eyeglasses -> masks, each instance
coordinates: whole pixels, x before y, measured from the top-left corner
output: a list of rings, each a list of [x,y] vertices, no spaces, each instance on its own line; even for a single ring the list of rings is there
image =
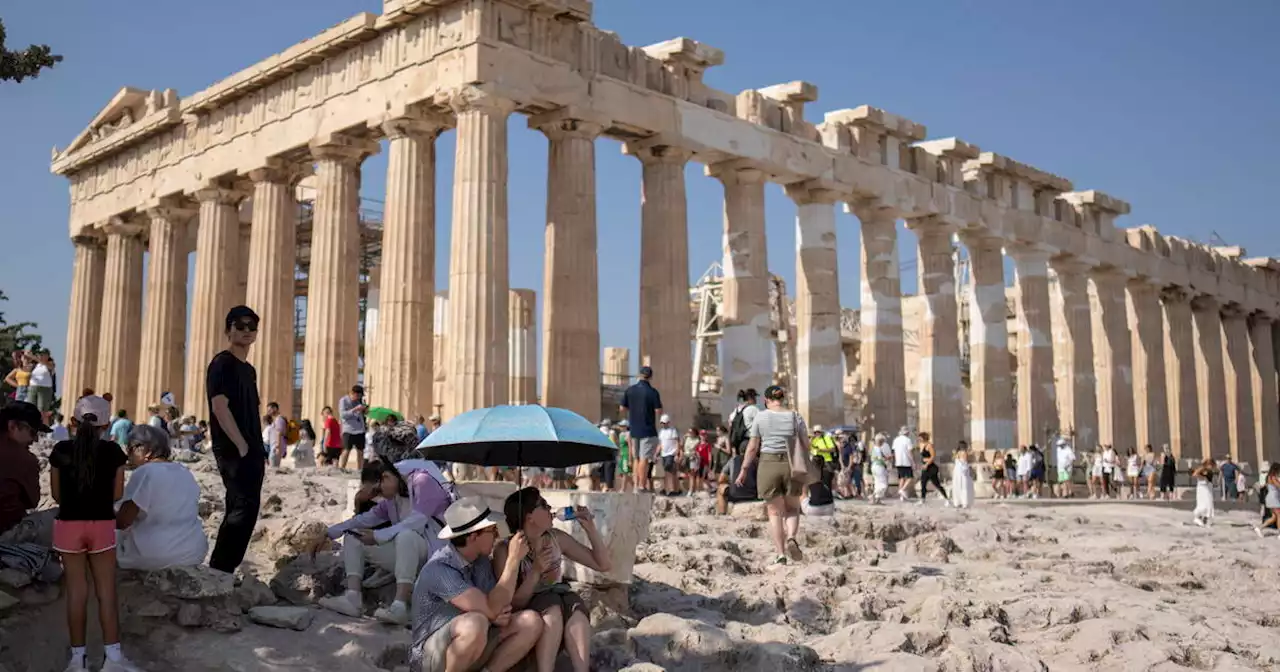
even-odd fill
[[[258,324],[255,322],[238,322],[233,324],[233,328],[238,331],[253,332],[258,332]]]

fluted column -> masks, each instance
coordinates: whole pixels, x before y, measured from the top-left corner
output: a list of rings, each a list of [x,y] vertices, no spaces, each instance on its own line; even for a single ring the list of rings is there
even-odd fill
[[[907,226],[917,234],[918,254],[917,266],[919,291],[924,300],[922,313],[919,322],[918,350],[919,354],[918,397],[919,430],[930,432],[936,446],[951,447],[964,436],[964,392],[961,374],[955,271],[952,237],[955,228],[935,218],[907,219]]]
[[[544,277],[542,311],[543,349],[542,401],[545,406],[566,408],[588,418],[595,418],[601,410],[599,309],[598,300],[595,140],[604,128],[601,124],[574,118],[557,112],[531,119],[529,124],[545,134],[549,142],[548,155]]]
[[[1015,307],[1018,327],[1016,347],[1017,367],[1017,410],[1018,444],[1023,445],[1035,444],[1047,448],[1051,438],[1060,428],[1057,410],[1056,388],[1054,376],[1054,346],[1048,276],[1049,251],[1021,245],[1012,249],[1011,254],[1014,260],[1018,292]],[[1052,451],[1047,451],[1046,456],[1052,462],[1056,458]]]
[[[378,150],[377,142],[335,135],[321,143],[312,142],[311,151],[316,163],[316,185],[308,282],[305,346],[303,358],[302,417],[319,418],[324,405],[333,406],[358,380],[359,324],[359,208],[360,167],[364,158]]]
[[[1254,420],[1252,365],[1250,354],[1249,327],[1247,323],[1247,313],[1238,305],[1232,304],[1223,308],[1222,317],[1224,356],[1224,376],[1231,455],[1238,461],[1253,461],[1258,454]]]
[[[433,353],[434,371],[432,387],[433,409],[427,409],[437,413],[443,408],[448,392],[447,356],[448,352],[447,344],[449,303],[447,290],[437,292],[434,299],[433,332]]]
[[[724,209],[722,247],[723,293],[720,315],[722,334],[718,348],[720,373],[722,378],[722,408],[733,408],[737,390],[752,388],[762,391],[773,382],[773,353],[769,299],[770,277],[768,270],[764,212],[764,189],[766,177],[762,171],[736,162],[708,166],[708,174],[718,179],[724,186]]]
[[[628,384],[630,379],[630,352],[629,348],[608,347],[604,348],[603,384],[608,385],[623,386]]]
[[[896,232],[896,216],[893,211],[880,208],[873,204],[850,204],[848,209],[856,215],[861,222],[860,271],[861,304],[860,313],[860,364],[862,388],[864,400],[863,423],[876,430],[892,433],[907,422],[901,290]]]
[[[232,305],[247,305],[248,284],[251,273],[250,267],[251,261],[252,216],[257,209],[257,203],[253,202],[249,212],[240,212],[239,241],[237,247],[237,267]]]
[[[1280,459],[1280,400],[1277,395],[1277,383],[1273,344],[1273,319],[1269,316],[1256,312],[1250,319],[1249,327],[1252,370],[1252,395],[1257,442],[1257,466],[1265,461],[1274,462]]]
[[[536,325],[534,317],[536,309],[536,297],[533,289],[511,289],[509,295],[509,366],[510,376],[509,380],[508,403],[516,405],[538,404],[537,387]],[[594,412],[586,413],[574,410],[590,420],[601,411],[598,407]]]
[[[1007,327],[1007,310],[1001,240],[980,234],[960,234],[969,252],[972,286],[972,297],[969,303],[970,325],[970,378],[971,400],[970,443],[975,449],[987,451],[1012,449],[1015,445],[1016,436]]]
[[[1200,444],[1203,448],[1203,456],[1218,459],[1229,452],[1222,444],[1230,435],[1226,385],[1223,359],[1221,305],[1216,298],[1209,296],[1198,296],[1192,302],[1197,380],[1199,395],[1200,429]]]
[[[297,239],[297,204],[292,187],[299,171],[278,167],[265,167],[249,172],[253,185],[253,219],[249,249],[246,256],[250,259],[245,303],[260,315],[260,327],[256,342],[249,354],[249,362],[256,368],[260,397],[263,403],[277,402],[284,413],[291,413],[294,406],[295,328],[294,304]]]
[[[141,333],[138,327],[142,317],[143,263],[144,243],[141,235],[142,227],[135,223],[114,218],[106,228],[107,242],[97,383],[98,394],[110,393],[119,401],[114,408],[122,408],[137,398],[138,372]]]
[[[140,368],[136,400],[122,401],[135,417],[140,417],[148,405],[157,403],[165,392],[171,393],[177,406],[185,412],[191,412],[184,404],[184,359],[186,336],[186,316],[189,238],[188,226],[195,212],[172,203],[147,210],[149,225],[149,257],[147,265],[146,292],[142,326]]]
[[[465,90],[451,101],[457,117],[457,139],[454,176],[451,237],[448,355],[449,395],[444,410],[447,417],[477,408],[508,402],[509,395],[509,291],[507,192],[508,159],[507,148],[507,119],[515,104],[475,90]]]
[[[690,427],[694,417],[691,358],[686,355],[690,348],[689,256],[688,247],[686,190],[684,172],[690,153],[680,147],[658,144],[627,145],[626,150],[642,162],[642,182],[640,271],[639,364],[653,369],[652,383],[662,394],[665,412],[671,416],[676,427]]]
[[[1093,291],[1092,301],[1097,319],[1094,324],[1095,372],[1098,382],[1098,395],[1100,442],[1124,453],[1135,448],[1133,375],[1132,370],[1132,337],[1129,329],[1125,291],[1126,277],[1122,272],[1112,269],[1095,269],[1090,275]]]
[[[68,322],[65,357],[59,369],[62,398],[74,400],[84,388],[96,386],[100,339],[105,271],[105,245],[98,235],[81,235],[73,238],[74,254],[73,271],[68,312]]]
[[[194,283],[189,323],[184,401],[190,413],[201,419],[209,419],[209,409],[205,383],[207,367],[212,358],[226,347],[225,318],[233,303],[239,239],[239,224],[236,206],[244,196],[240,192],[216,186],[210,186],[195,193],[199,206]]]
[[[1170,435],[1170,449],[1177,458],[1198,461],[1205,455],[1202,449],[1200,430],[1200,406],[1197,357],[1190,295],[1187,290],[1177,287],[1167,287],[1160,293],[1163,310]]]
[[[1063,432],[1073,434],[1075,450],[1082,452],[1095,450],[1098,445],[1098,410],[1093,341],[1093,316],[1088,291],[1087,265],[1075,260],[1064,259],[1051,261],[1055,279],[1052,300],[1052,326],[1055,343],[1054,352],[1055,374],[1059,419]]]
[[[1161,309],[1159,288],[1142,279],[1135,279],[1128,282],[1128,321],[1130,325],[1133,361],[1136,444],[1139,448],[1149,445],[1156,449],[1170,442],[1169,403],[1167,388],[1164,323]]]
[[[383,124],[388,140],[387,190],[383,221],[383,236],[375,346],[371,350],[374,384],[369,395],[373,404],[395,409],[410,416],[432,413],[433,406],[434,361],[435,251],[435,139],[445,127],[444,119],[400,118]]]
[[[834,204],[840,196],[834,191],[816,186],[802,184],[787,188],[788,193],[797,204],[796,233],[797,260],[796,264],[796,353],[797,357],[795,397],[798,411],[810,424],[837,425],[844,423],[843,373],[840,324],[841,317]]]

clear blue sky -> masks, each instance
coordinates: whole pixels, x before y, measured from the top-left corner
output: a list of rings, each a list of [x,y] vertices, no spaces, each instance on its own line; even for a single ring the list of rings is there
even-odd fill
[[[1280,2],[1253,0],[1214,3],[1168,0],[1053,3],[998,0],[866,2],[859,0],[596,0],[596,23],[638,46],[684,35],[725,50],[726,64],[707,73],[708,83],[729,93],[803,78],[820,86],[821,97],[807,116],[816,123],[827,110],[871,104],[927,125],[930,137],[954,136],[1129,201],[1134,211],[1121,225],[1155,224],[1162,232],[1207,241],[1213,231],[1256,256],[1280,255],[1272,194],[1280,183],[1280,90],[1276,68],[1280,63]],[[380,11],[380,0],[226,0],[212,4],[140,0],[112,3],[47,0],[2,5],[10,48],[45,41],[67,60],[38,79],[0,85],[0,235],[4,240],[0,286],[9,296],[8,319],[37,321],[56,357],[63,353],[72,256],[67,234],[68,191],[64,180],[48,172],[51,146],[66,146],[120,87],[174,88],[184,97],[361,11]],[[611,139],[598,142],[602,343],[636,348],[640,169]],[[513,286],[541,289],[546,141],[517,115],[512,121],[510,175],[511,282]],[[692,163],[688,172],[691,279],[720,257],[721,188]],[[767,191],[768,265],[794,283],[794,209],[779,187]],[[855,217],[838,216],[842,303],[858,304],[858,229]],[[440,189],[438,287],[447,281],[449,188]],[[384,155],[365,163],[364,196],[382,198],[386,165]],[[453,133],[440,140],[439,184],[451,184]],[[904,261],[914,258],[914,240],[903,234]]]

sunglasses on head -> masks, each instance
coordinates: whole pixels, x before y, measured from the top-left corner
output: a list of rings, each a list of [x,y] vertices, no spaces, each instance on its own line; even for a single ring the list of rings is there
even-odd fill
[[[237,322],[233,324],[233,328],[238,331],[253,332],[258,332],[258,322]]]

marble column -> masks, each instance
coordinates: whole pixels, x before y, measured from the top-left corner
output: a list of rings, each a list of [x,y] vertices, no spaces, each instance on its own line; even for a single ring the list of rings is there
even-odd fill
[[[205,383],[208,364],[216,354],[226,347],[225,318],[233,303],[239,241],[239,221],[236,207],[244,195],[240,192],[216,186],[211,186],[194,193],[199,205],[194,283],[189,320],[185,386],[183,397],[187,412],[201,419],[209,419],[209,409]]]
[[[447,360],[448,351],[447,347],[448,301],[448,291],[438,291],[434,297],[433,334],[433,350],[434,372],[432,385],[433,389],[433,412],[439,414],[444,406],[448,391]]]
[[[639,362],[652,368],[654,374],[651,382],[662,394],[665,412],[670,415],[676,427],[689,427],[694,420],[693,373],[690,351],[691,329],[686,189],[684,172],[691,153],[678,147],[660,144],[629,145],[624,149],[642,162],[641,228],[640,239]]]
[[[1100,443],[1111,446],[1122,455],[1135,448],[1133,375],[1132,370],[1132,337],[1129,329],[1125,289],[1127,280],[1123,272],[1113,269],[1094,269],[1090,275],[1093,290],[1091,299],[1097,319],[1094,324],[1095,372],[1098,383],[1098,396]]]
[[[1187,460],[1198,462],[1204,455],[1200,432],[1200,407],[1198,371],[1191,299],[1188,290],[1178,287],[1166,287],[1160,294],[1163,311],[1170,436],[1170,452],[1182,461],[1179,465],[1185,467]]]
[[[971,398],[970,443],[974,449],[983,451],[1008,450],[1016,447],[1016,422],[1014,414],[1007,327],[1007,313],[1002,246],[1000,239],[980,234],[961,234],[969,253],[972,288],[972,297],[969,304],[970,330],[970,380]]]
[[[249,212],[240,212],[241,220],[239,230],[239,236],[236,277],[232,305],[247,305],[247,291],[250,274],[251,255],[252,219],[257,203],[253,202]]]
[[[398,410],[410,416],[430,415],[433,409],[435,296],[435,139],[445,127],[443,120],[401,118],[382,124],[388,139],[387,188],[383,222],[383,234],[375,346],[367,355],[372,355],[372,371],[376,384],[371,387],[371,403]]]
[[[143,267],[144,244],[141,225],[114,217],[106,228],[107,239],[98,368],[96,381],[98,394],[111,393],[117,401],[113,410],[127,407],[137,399],[141,332],[139,328],[142,319]]]
[[[1073,436],[1075,449],[1080,454],[1098,447],[1098,413],[1093,341],[1092,312],[1088,291],[1087,265],[1076,260],[1063,259],[1050,262],[1054,274],[1053,295],[1051,299],[1055,370],[1054,376],[1057,394],[1059,423],[1064,433]]]
[[[529,124],[543,132],[549,140],[548,156],[542,325],[543,335],[541,397],[545,406],[566,408],[593,420],[601,410],[600,368],[599,297],[597,258],[595,140],[603,130],[602,124],[567,117],[558,112],[549,117],[534,117]]]
[[[67,399],[77,397],[84,388],[96,388],[105,274],[105,246],[101,238],[96,235],[73,236],[74,256],[65,357],[58,368],[62,398]]]
[[[1061,428],[1058,417],[1054,368],[1054,346],[1048,276],[1049,251],[1019,246],[1010,251],[1014,261],[1018,292],[1015,307],[1018,329],[1016,346],[1017,368],[1017,412],[1018,444],[1023,445],[1035,444],[1047,449]],[[1055,451],[1045,450],[1049,463],[1055,463]]]
[[[919,293],[925,299],[919,323],[918,347],[919,357],[918,398],[919,430],[930,432],[936,445],[948,449],[964,437],[964,391],[961,368],[954,258],[952,240],[955,228],[936,218],[907,219],[907,226],[916,233],[918,241],[917,265]]]
[[[509,401],[509,292],[507,190],[508,161],[507,146],[507,120],[515,104],[475,90],[465,90],[451,102],[456,113],[457,134],[452,206],[448,352],[449,395],[444,408],[447,417]]]
[[[1199,395],[1200,430],[1199,441],[1203,449],[1202,457],[1218,459],[1229,452],[1223,444],[1230,439],[1229,416],[1223,358],[1221,306],[1217,299],[1211,296],[1199,296],[1192,300],[1197,384]]]
[[[797,206],[796,241],[797,248],[795,302],[796,337],[796,408],[808,423],[830,426],[844,424],[843,373],[840,324],[841,314],[838,277],[837,244],[834,205],[839,196],[835,191],[801,184],[787,189]]]
[[[312,235],[308,285],[301,414],[308,418],[319,418],[323,406],[336,406],[339,398],[358,382],[359,324],[359,194],[362,159],[378,150],[377,143],[363,139],[335,136],[310,145],[316,168],[316,192],[312,218]],[[411,410],[396,409],[407,414]]]
[[[871,204],[850,204],[849,209],[861,222],[860,267],[861,306],[860,313],[860,365],[864,406],[862,422],[867,428],[893,435],[907,422],[901,294],[895,212]]]
[[[508,403],[515,405],[525,405],[539,403],[537,392],[536,324],[534,317],[536,310],[536,296],[533,289],[512,289],[509,293],[509,378]],[[597,408],[594,412],[586,413],[574,410],[588,419],[594,419],[601,409]]]
[[[1141,451],[1147,445],[1157,450],[1170,442],[1169,403],[1167,384],[1164,325],[1159,288],[1143,278],[1128,281],[1128,322],[1131,326],[1131,339],[1134,385],[1136,445]]]
[[[175,204],[164,204],[146,211],[149,221],[149,256],[147,266],[145,305],[143,314],[138,392],[135,401],[122,401],[135,418],[142,418],[148,405],[158,403],[164,393],[171,392],[175,403],[185,414],[191,411],[184,403],[184,356],[185,352],[189,237],[188,227],[195,212]]]
[[[1258,455],[1254,416],[1253,388],[1249,330],[1246,313],[1238,304],[1231,304],[1222,309],[1222,321],[1224,356],[1224,378],[1228,416],[1228,426],[1231,455],[1238,461],[1253,462]]]
[[[630,358],[630,352],[629,348],[608,347],[604,349],[603,385],[625,386],[629,384],[631,375]]]
[[[718,179],[724,186],[724,210],[722,243],[723,293],[720,315],[722,334],[718,348],[720,372],[722,379],[722,408],[733,408],[738,390],[753,388],[761,392],[773,382],[773,344],[769,301],[770,277],[768,268],[764,210],[764,188],[767,178],[762,171],[734,162],[707,167],[708,174]]]
[[[1265,314],[1255,313],[1250,319],[1249,328],[1252,371],[1252,396],[1257,444],[1256,464],[1260,467],[1263,462],[1274,462],[1280,459],[1280,399],[1277,394],[1276,370],[1273,346],[1273,319]]]
[[[294,296],[297,255],[297,205],[293,187],[298,171],[277,167],[264,167],[249,172],[253,185],[253,218],[249,248],[244,256],[250,260],[245,302],[260,316],[258,338],[249,353],[249,361],[256,369],[260,398],[264,404],[275,401],[284,413],[292,415],[294,406],[294,371],[296,352]]]

